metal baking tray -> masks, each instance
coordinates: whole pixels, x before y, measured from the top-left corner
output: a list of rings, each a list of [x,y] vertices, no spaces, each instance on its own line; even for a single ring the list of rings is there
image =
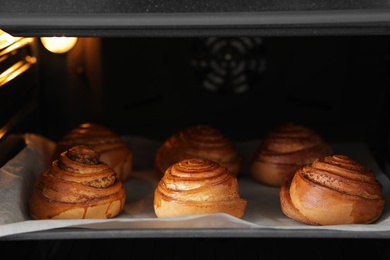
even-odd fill
[[[278,189],[264,186],[257,183],[245,172],[259,144],[259,140],[237,143],[238,150],[244,159],[243,171],[238,176],[239,185],[242,197],[248,199],[248,206],[242,220],[223,214],[191,216],[187,217],[159,219],[153,214],[153,192],[158,182],[154,177],[152,162],[154,154],[160,143],[137,137],[125,137],[133,150],[135,163],[133,176],[124,182],[127,192],[126,204],[124,213],[113,219],[107,220],[67,220],[57,227],[60,221],[54,220],[47,221],[33,220],[26,218],[15,222],[0,225],[0,232],[8,231],[7,235],[0,236],[0,240],[30,240],[53,239],[138,238],[194,238],[201,237],[208,238],[239,237],[286,238],[390,238],[390,182],[388,177],[379,166],[367,147],[361,143],[336,143],[332,145],[336,153],[348,155],[364,164],[376,173],[378,179],[382,184],[386,203],[382,214],[379,220],[372,224],[356,225],[312,226],[299,223],[284,216],[280,209],[278,193]],[[34,156],[40,156],[42,152],[36,144],[27,154],[32,157],[32,150],[38,153]],[[25,159],[24,150],[28,148],[31,142],[12,160],[18,160],[19,154]],[[34,169],[36,176],[42,166]],[[34,159],[34,165],[39,165],[39,160]],[[0,189],[4,191],[5,187],[2,185]],[[26,191],[22,197],[26,198]],[[24,200],[21,205],[26,205]],[[50,141],[48,147],[52,147]],[[0,211],[5,212],[1,207]],[[0,206],[4,201],[0,201]],[[30,177],[26,179],[34,179]]]

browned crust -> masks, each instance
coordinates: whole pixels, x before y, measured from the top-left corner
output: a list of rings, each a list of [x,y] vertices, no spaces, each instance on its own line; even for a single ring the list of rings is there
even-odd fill
[[[119,214],[122,210],[125,202],[126,194],[124,187],[114,171],[106,163],[101,163],[98,159],[98,154],[93,150],[85,146],[75,146],[67,151],[62,153],[60,157],[44,170],[35,182],[32,194],[29,199],[29,210],[30,214],[33,219],[71,219],[94,218],[111,218]]]
[[[382,194],[382,185],[377,181],[373,172],[367,169],[362,165],[348,157],[344,155],[334,155],[319,159],[308,165],[298,170],[291,181],[281,186],[280,191],[280,196],[281,208],[285,215],[300,222],[315,225],[361,224],[367,224],[376,221],[381,215],[384,206],[385,200]]]
[[[315,159],[330,155],[333,153],[331,146],[324,141],[319,135],[309,128],[296,124],[288,123],[271,130],[264,139],[259,147],[250,167],[251,176],[257,181],[263,184],[275,187],[280,187],[286,181],[292,178],[296,170],[305,165],[314,161]]]
[[[77,145],[86,145],[100,154],[100,160],[110,166],[118,175],[120,180],[126,180],[131,174],[133,163],[133,152],[121,137],[106,127],[98,124],[90,123],[85,123],[79,125],[70,131],[57,143],[55,151],[52,158],[52,161],[56,160],[61,153]]]
[[[244,214],[247,202],[246,200],[241,198],[238,183],[235,175],[226,168],[220,165],[219,163],[202,158],[193,158],[183,160],[175,164],[168,168],[165,174],[161,179],[154,193],[154,207],[157,217],[164,217],[203,214],[220,213],[226,213],[236,217],[241,218]]]
[[[215,128],[208,125],[197,125],[179,131],[168,138],[165,141],[156,152],[154,165],[156,173],[160,179],[168,167],[175,163],[188,158],[199,157],[219,162],[222,165],[226,167],[235,175],[237,175],[241,167],[242,159],[238,154],[236,148],[231,140],[225,136],[222,132]]]

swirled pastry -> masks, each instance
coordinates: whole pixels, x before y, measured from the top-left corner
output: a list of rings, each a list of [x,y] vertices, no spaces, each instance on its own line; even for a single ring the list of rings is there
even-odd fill
[[[247,201],[240,197],[240,192],[236,176],[229,170],[225,167],[214,161],[202,158],[193,158],[183,160],[174,164],[167,169],[165,174],[161,179],[154,193],[154,209],[157,217],[166,217],[218,213],[226,213],[239,218],[243,216],[246,207]]]
[[[99,161],[99,156],[97,152],[85,146],[75,146],[64,152],[43,171],[36,181],[31,195],[29,199],[29,210],[30,214],[33,219],[104,219],[113,218],[121,212],[124,206],[126,194],[124,187],[114,171],[106,164]]]
[[[295,220],[306,224],[315,225],[361,224],[367,224],[376,221],[380,216],[384,206],[385,200],[382,194],[382,185],[376,179],[375,174],[363,165],[344,155],[334,155],[319,159],[297,170],[292,180],[288,181],[280,187],[280,197],[281,209],[285,215]]]
[[[104,162],[110,166],[118,175],[120,180],[124,181],[130,176],[133,165],[133,152],[121,137],[106,127],[95,123],[85,123],[79,125],[70,131],[57,143],[55,153],[54,151],[53,160],[54,160],[63,152],[76,145],[84,145],[88,146],[96,151],[100,154],[100,161]]]
[[[242,159],[238,154],[234,143],[219,130],[209,125],[196,125],[177,132],[168,138],[164,142],[157,151],[155,157],[155,168],[157,175],[161,178],[168,167],[175,163],[187,158],[200,157],[215,161],[228,168],[234,175],[238,174],[241,164]]]
[[[271,130],[265,137],[259,147],[250,167],[250,174],[256,181],[270,186],[279,187],[287,180],[292,178],[296,170],[303,166],[312,162],[316,159],[326,156],[331,155],[333,151],[330,145],[326,143],[322,137],[309,128],[295,123],[286,123]]]

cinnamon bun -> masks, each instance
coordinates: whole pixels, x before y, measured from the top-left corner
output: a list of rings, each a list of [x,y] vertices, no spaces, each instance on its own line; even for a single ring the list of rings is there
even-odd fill
[[[202,158],[192,158],[183,160],[174,164],[167,169],[165,174],[161,179],[154,193],[154,209],[157,217],[166,217],[192,215],[200,214],[227,213],[240,219],[244,214],[247,202],[246,200],[240,197],[240,192],[236,176],[229,170],[217,162]]]
[[[120,180],[124,181],[130,176],[133,165],[133,153],[131,149],[122,138],[108,128],[104,126],[94,123],[85,123],[79,125],[70,131],[57,143],[55,153],[54,151],[53,160],[54,160],[63,152],[76,145],[84,145],[88,146],[96,151],[100,154],[100,160],[108,165],[117,173]]]
[[[361,164],[347,156],[343,155],[334,155],[319,159],[297,170],[292,180],[286,182],[280,188],[280,197],[281,209],[285,215],[295,220],[306,224],[315,225],[363,224],[371,223],[377,220],[381,216],[385,201],[382,192],[382,187],[381,183],[377,181],[374,173]]]
[[[254,180],[267,185],[275,187],[280,187],[286,181],[292,178],[296,170],[303,166],[312,162],[316,159],[333,154],[333,150],[330,145],[326,143],[322,137],[311,129],[302,125],[291,123],[286,123],[273,129],[265,136],[256,153],[250,167],[250,173]]]
[[[75,146],[64,152],[43,171],[35,182],[33,190],[29,200],[29,210],[30,214],[33,219],[106,219],[115,217],[122,211],[124,206],[126,195],[125,189],[115,172],[106,164],[99,161],[99,156],[97,152],[85,146]]]
[[[187,158],[200,157],[215,161],[226,167],[236,176],[239,172],[242,160],[241,156],[239,155],[233,142],[219,130],[209,125],[196,125],[177,132],[168,138],[164,142],[157,151],[155,157],[155,170],[159,178],[161,178],[168,167],[175,163]]]

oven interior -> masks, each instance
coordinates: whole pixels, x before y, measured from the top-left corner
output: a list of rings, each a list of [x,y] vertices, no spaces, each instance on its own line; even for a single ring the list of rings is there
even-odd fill
[[[378,0],[375,6],[367,6],[361,1],[335,4],[304,1],[298,6],[283,5],[280,0],[263,6],[248,0],[248,6],[229,1],[223,5],[179,5],[174,1],[136,2],[132,4],[103,5],[86,11],[80,3],[74,3],[62,12],[55,9],[45,2],[40,6],[48,16],[33,17],[38,7],[25,3],[19,7],[5,4],[6,15],[0,21],[5,31],[14,37],[15,43],[0,45],[0,123],[0,164],[4,164],[24,147],[18,135],[28,132],[38,133],[56,142],[72,128],[81,123],[94,122],[106,125],[119,134],[137,136],[162,141],[178,129],[198,124],[212,124],[237,142],[262,138],[270,128],[284,122],[297,122],[312,127],[330,142],[361,142],[367,145],[383,171],[390,175],[390,58],[390,45],[385,4]],[[0,242],[0,247],[24,257],[60,257],[67,259],[82,255],[89,258],[103,254],[110,259],[123,254],[122,248],[128,250],[129,258],[141,257],[152,259],[162,257],[172,259],[185,255],[193,259],[209,256],[213,258],[284,259],[292,256],[319,259],[330,257],[341,259],[368,253],[379,259],[389,259],[388,235],[373,237],[368,234],[365,238],[356,238],[242,237],[142,238],[102,239],[9,239]],[[66,53],[54,53],[45,48],[40,37],[61,35],[78,37],[75,46]],[[116,25],[117,20],[108,20],[121,8],[127,11],[134,7],[142,15],[124,19],[125,26]],[[107,20],[81,19],[76,15],[84,12],[91,14],[108,14]],[[337,16],[337,12],[332,13],[340,23],[333,23],[326,19],[329,11],[346,11],[347,16]],[[250,3],[257,14],[265,11],[263,25],[252,12],[244,16]],[[302,11],[314,11],[314,21],[302,21]],[[279,249],[287,245],[298,247],[305,246],[305,253]],[[285,20],[303,24],[283,24],[283,11],[293,11]],[[238,20],[232,27],[230,19],[237,17],[248,23],[241,26]],[[180,14],[170,21],[168,13],[173,10]],[[47,21],[54,22],[54,26],[40,27]],[[141,245],[153,248],[146,254]],[[56,23],[52,13],[57,13],[60,22]],[[205,17],[210,19],[209,24],[200,22]],[[30,25],[19,20],[24,15]],[[32,8],[30,13],[22,9]],[[235,248],[228,253],[226,248]],[[91,1],[84,1],[90,7]]]
[[[13,122],[9,132],[36,131],[53,140],[57,140],[73,127],[84,122],[98,122],[108,126],[120,134],[135,135],[161,141],[178,129],[201,123],[215,125],[236,141],[246,141],[263,137],[271,127],[284,122],[298,122],[312,127],[331,142],[349,142],[358,141],[366,143],[378,157],[387,158],[389,144],[389,36],[334,36],[268,37],[248,36],[244,37],[223,37],[79,38],[73,49],[65,54],[55,54],[45,49],[39,39],[34,40],[33,52],[39,60],[27,72],[1,88],[4,122]]]

